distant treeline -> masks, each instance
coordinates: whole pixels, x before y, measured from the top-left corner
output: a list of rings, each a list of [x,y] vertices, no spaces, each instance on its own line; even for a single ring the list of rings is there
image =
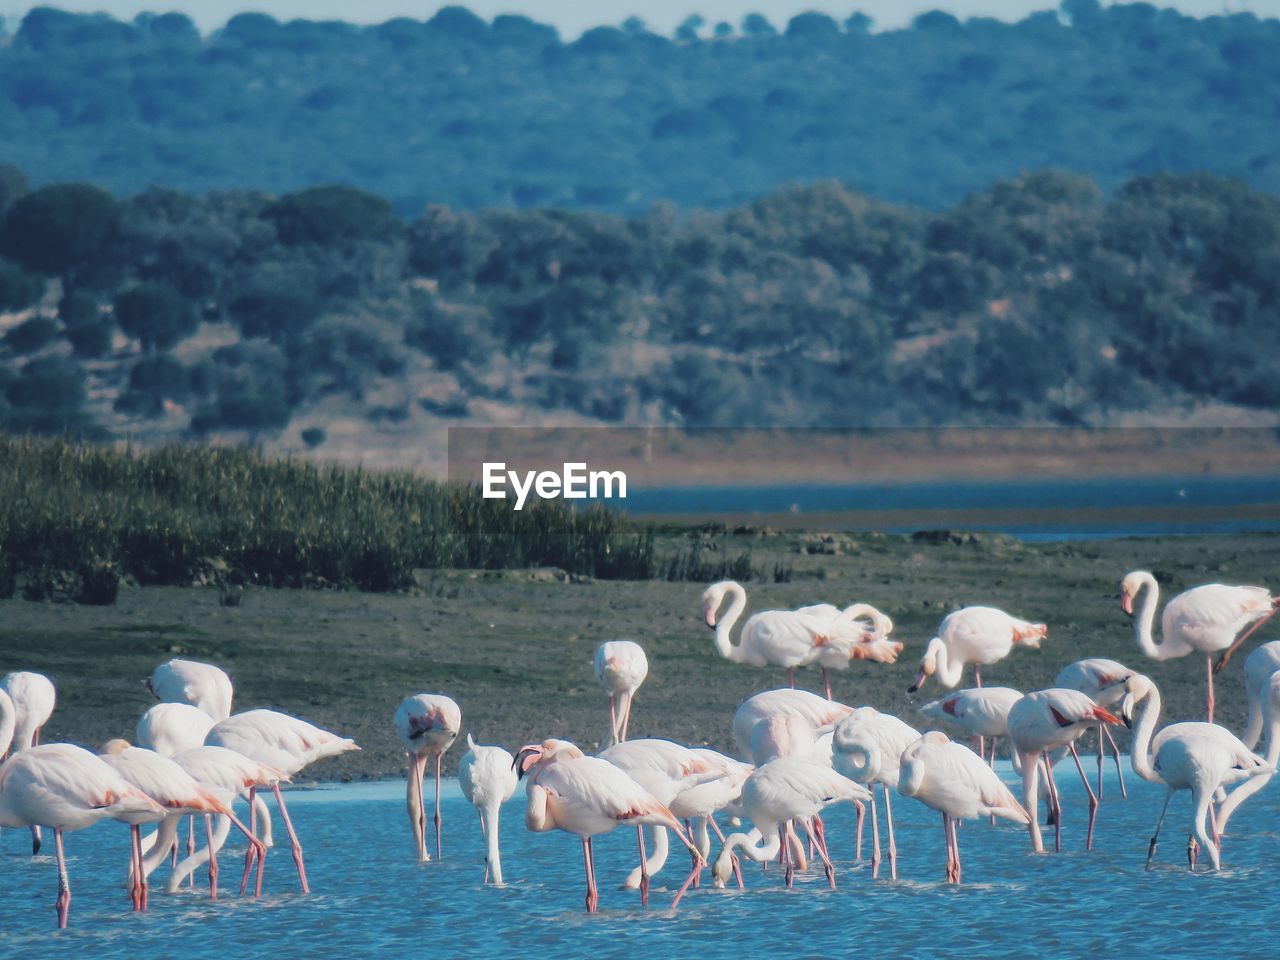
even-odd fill
[[[446,7],[427,21],[399,18],[371,27],[240,14],[206,39],[182,13],[142,14],[131,23],[37,7],[0,44],[0,157],[48,181],[81,179],[126,194],[157,184],[194,192],[254,185],[276,193],[339,182],[383,195],[402,216],[417,217],[424,205],[585,208],[639,214],[659,200],[699,209],[735,206],[789,183],[834,177],[876,197],[939,209],[999,179],[1048,166],[1089,173],[1107,191],[1139,173],[1206,170],[1280,192],[1276,129],[1280,90],[1280,23],[1246,14],[1195,19],[1143,3],[1100,6],[1097,0],[1069,0],[1014,24],[926,12],[908,29],[873,34],[861,13],[841,22],[814,12],[775,25],[756,13],[739,24],[687,22],[674,38],[655,35],[636,19],[564,42],[551,27],[517,15],[484,20],[460,7]]]
[[[1130,411],[1170,411],[1191,402],[1275,409],[1280,403],[1280,199],[1207,174],[1139,176],[1105,198],[1088,178],[1046,171],[995,185],[938,214],[887,204],[832,182],[786,189],[731,211],[680,217],[665,207],[636,218],[555,210],[462,212],[438,205],[406,224],[384,199],[346,187],[319,187],[277,197],[239,191],[193,196],[157,189],[121,201],[93,185],[63,184],[27,191],[17,170],[0,168],[0,310],[13,310],[0,343],[0,426],[27,432],[117,433],[126,416],[130,433],[145,438],[152,417],[176,418],[197,435],[213,430],[276,431],[319,400],[350,403],[352,415],[404,421],[419,407],[446,420],[465,418],[477,403],[582,414],[605,423],[826,426],[960,423],[1110,423]],[[373,404],[370,392],[388,382],[414,385],[397,407]],[[320,428],[302,434],[309,444],[325,441]]]

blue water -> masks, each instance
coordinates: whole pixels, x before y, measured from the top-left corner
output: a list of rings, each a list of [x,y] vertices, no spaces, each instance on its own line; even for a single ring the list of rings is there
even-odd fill
[[[1192,512],[1197,509],[1280,505],[1280,474],[1239,476],[1215,475],[1046,479],[1030,481],[968,481],[712,487],[685,486],[629,490],[625,509],[634,516],[660,514],[685,516],[801,514],[853,511],[971,511],[1114,510],[1115,520],[1029,517],[1027,522],[1005,519],[999,524],[974,523],[972,516],[962,521],[966,530],[1000,530],[1028,540],[1089,539],[1123,536],[1280,531],[1280,514],[1267,517],[1205,517]],[[1132,511],[1152,509],[1187,512],[1185,516],[1135,522]],[[869,528],[907,534],[921,525],[870,521]]]
[[[958,886],[942,883],[944,856],[939,816],[912,799],[895,797],[901,880],[870,880],[868,865],[852,860],[853,818],[850,809],[828,810],[828,836],[838,869],[838,889],[830,892],[820,871],[798,877],[795,891],[785,891],[780,869],[746,865],[746,891],[697,889],[673,912],[666,908],[688,862],[676,854],[656,880],[649,910],[641,909],[636,892],[616,889],[634,863],[634,831],[624,828],[596,841],[602,912],[592,917],[582,911],[583,879],[579,842],[565,833],[530,834],[523,828],[523,791],[503,808],[503,855],[508,884],[504,889],[482,886],[483,850],[475,815],[452,783],[444,799],[445,859],[420,866],[413,859],[402,784],[382,783],[289,792],[289,803],[305,847],[312,895],[301,895],[281,830],[269,856],[264,897],[259,902],[234,892],[241,845],[231,842],[222,857],[221,900],[212,904],[203,891],[163,894],[167,866],[156,871],[149,913],[133,914],[123,884],[128,828],[110,821],[65,837],[73,895],[70,929],[55,930],[56,864],[51,856],[30,857],[26,831],[4,831],[0,839],[0,956],[185,957],[479,957],[677,957],[724,960],[763,955],[769,944],[785,957],[867,955],[892,957],[1099,956],[1271,956],[1272,895],[1279,852],[1280,793],[1274,783],[1239,809],[1224,847],[1222,872],[1189,874],[1184,864],[1190,795],[1175,796],[1154,869],[1143,871],[1148,841],[1164,792],[1126,772],[1129,800],[1120,801],[1112,770],[1099,820],[1095,852],[1083,851],[1085,804],[1070,762],[1057,768],[1066,808],[1063,854],[1033,856],[1025,829],[1010,824],[964,823],[959,835],[965,882]]]

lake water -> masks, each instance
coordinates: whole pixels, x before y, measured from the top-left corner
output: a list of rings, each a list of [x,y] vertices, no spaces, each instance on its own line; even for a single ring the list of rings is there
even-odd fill
[[[1066,808],[1063,854],[1031,855],[1026,830],[1010,824],[965,823],[959,833],[965,883],[942,884],[944,853],[939,815],[913,800],[895,797],[901,880],[870,880],[868,865],[852,860],[852,810],[829,810],[827,835],[838,867],[838,889],[830,892],[820,871],[801,876],[788,893],[780,869],[745,865],[746,891],[693,890],[675,913],[667,909],[687,859],[678,855],[656,880],[649,910],[640,906],[637,893],[616,888],[634,864],[634,831],[624,828],[596,841],[602,911],[590,917],[582,909],[583,877],[578,839],[562,833],[531,834],[523,828],[523,789],[504,808],[503,853],[507,887],[482,886],[483,850],[474,813],[452,782],[445,798],[445,859],[422,866],[413,861],[402,783],[379,783],[289,792],[290,807],[305,846],[312,895],[300,895],[287,847],[271,850],[262,900],[236,894],[240,845],[232,843],[222,858],[221,900],[212,904],[203,891],[164,895],[165,866],[154,875],[150,911],[134,915],[122,884],[128,828],[110,821],[65,837],[74,899],[69,930],[55,930],[56,867],[52,856],[30,857],[26,831],[5,830],[0,838],[0,956],[181,957],[185,958],[414,956],[484,958],[663,957],[733,960],[744,956],[837,957],[1138,956],[1274,956],[1272,897],[1280,848],[1280,793],[1274,783],[1238,810],[1224,847],[1222,872],[1190,874],[1184,866],[1190,795],[1175,796],[1154,869],[1143,871],[1147,844],[1164,792],[1126,772],[1130,798],[1120,801],[1112,770],[1098,824],[1095,852],[1083,851],[1085,811],[1080,783],[1069,763],[1058,767]]]
[[[998,530],[1029,540],[1092,539],[1123,536],[1280,531],[1280,473],[1239,476],[1134,476],[1046,479],[1027,481],[957,481],[713,487],[686,486],[628,490],[625,510],[637,517],[657,515],[689,520],[712,517],[796,518],[800,523],[818,521],[825,528],[875,530],[897,533],[947,526],[967,530]]]

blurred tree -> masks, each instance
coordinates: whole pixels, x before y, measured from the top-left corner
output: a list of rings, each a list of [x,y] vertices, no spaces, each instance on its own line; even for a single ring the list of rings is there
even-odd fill
[[[38,301],[43,294],[45,287],[43,279],[24,270],[19,266],[0,257],[0,311],[16,311],[25,309]]]
[[[147,282],[119,293],[115,298],[113,307],[116,320],[124,334],[139,339],[144,350],[151,352],[170,347],[196,330],[200,319],[195,307],[168,284],[161,282]]]
[[[699,33],[706,24],[705,18],[696,13],[689,16],[679,24],[675,32],[675,38],[680,41],[688,43],[700,40]]]
[[[403,230],[403,223],[394,215],[387,200],[364,191],[342,186],[323,186],[284,195],[264,212],[264,218],[274,223],[281,241],[287,245],[314,244],[324,246],[340,246],[359,241],[397,237]]]
[[[60,329],[57,321],[47,315],[37,314],[9,330],[3,337],[3,344],[16,354],[25,355],[39,351],[50,344],[59,337]]]
[[[112,196],[99,188],[85,184],[72,183],[46,186],[19,198],[10,206],[0,233],[0,251],[28,268],[49,275],[72,275],[103,253],[114,234],[119,214],[118,204]]]
[[[765,16],[757,13],[746,14],[742,22],[742,31],[745,36],[757,39],[776,36],[777,32]]]

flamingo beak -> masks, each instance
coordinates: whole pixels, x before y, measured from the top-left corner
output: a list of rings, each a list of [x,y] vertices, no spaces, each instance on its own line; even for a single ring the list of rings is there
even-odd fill
[[[1132,616],[1133,614],[1133,604],[1131,595],[1126,591],[1122,591],[1121,598],[1121,605],[1122,609],[1127,615]]]
[[[714,610],[708,607],[704,611],[704,619],[707,627],[714,629],[716,625],[716,615]]]
[[[533,765],[541,759],[545,751],[540,745],[527,745],[519,750],[513,760],[513,769],[518,770],[519,778],[523,777]]]
[[[928,676],[928,673],[923,664],[918,671],[912,684],[907,690],[908,693],[913,693],[919,690],[923,685]]]

